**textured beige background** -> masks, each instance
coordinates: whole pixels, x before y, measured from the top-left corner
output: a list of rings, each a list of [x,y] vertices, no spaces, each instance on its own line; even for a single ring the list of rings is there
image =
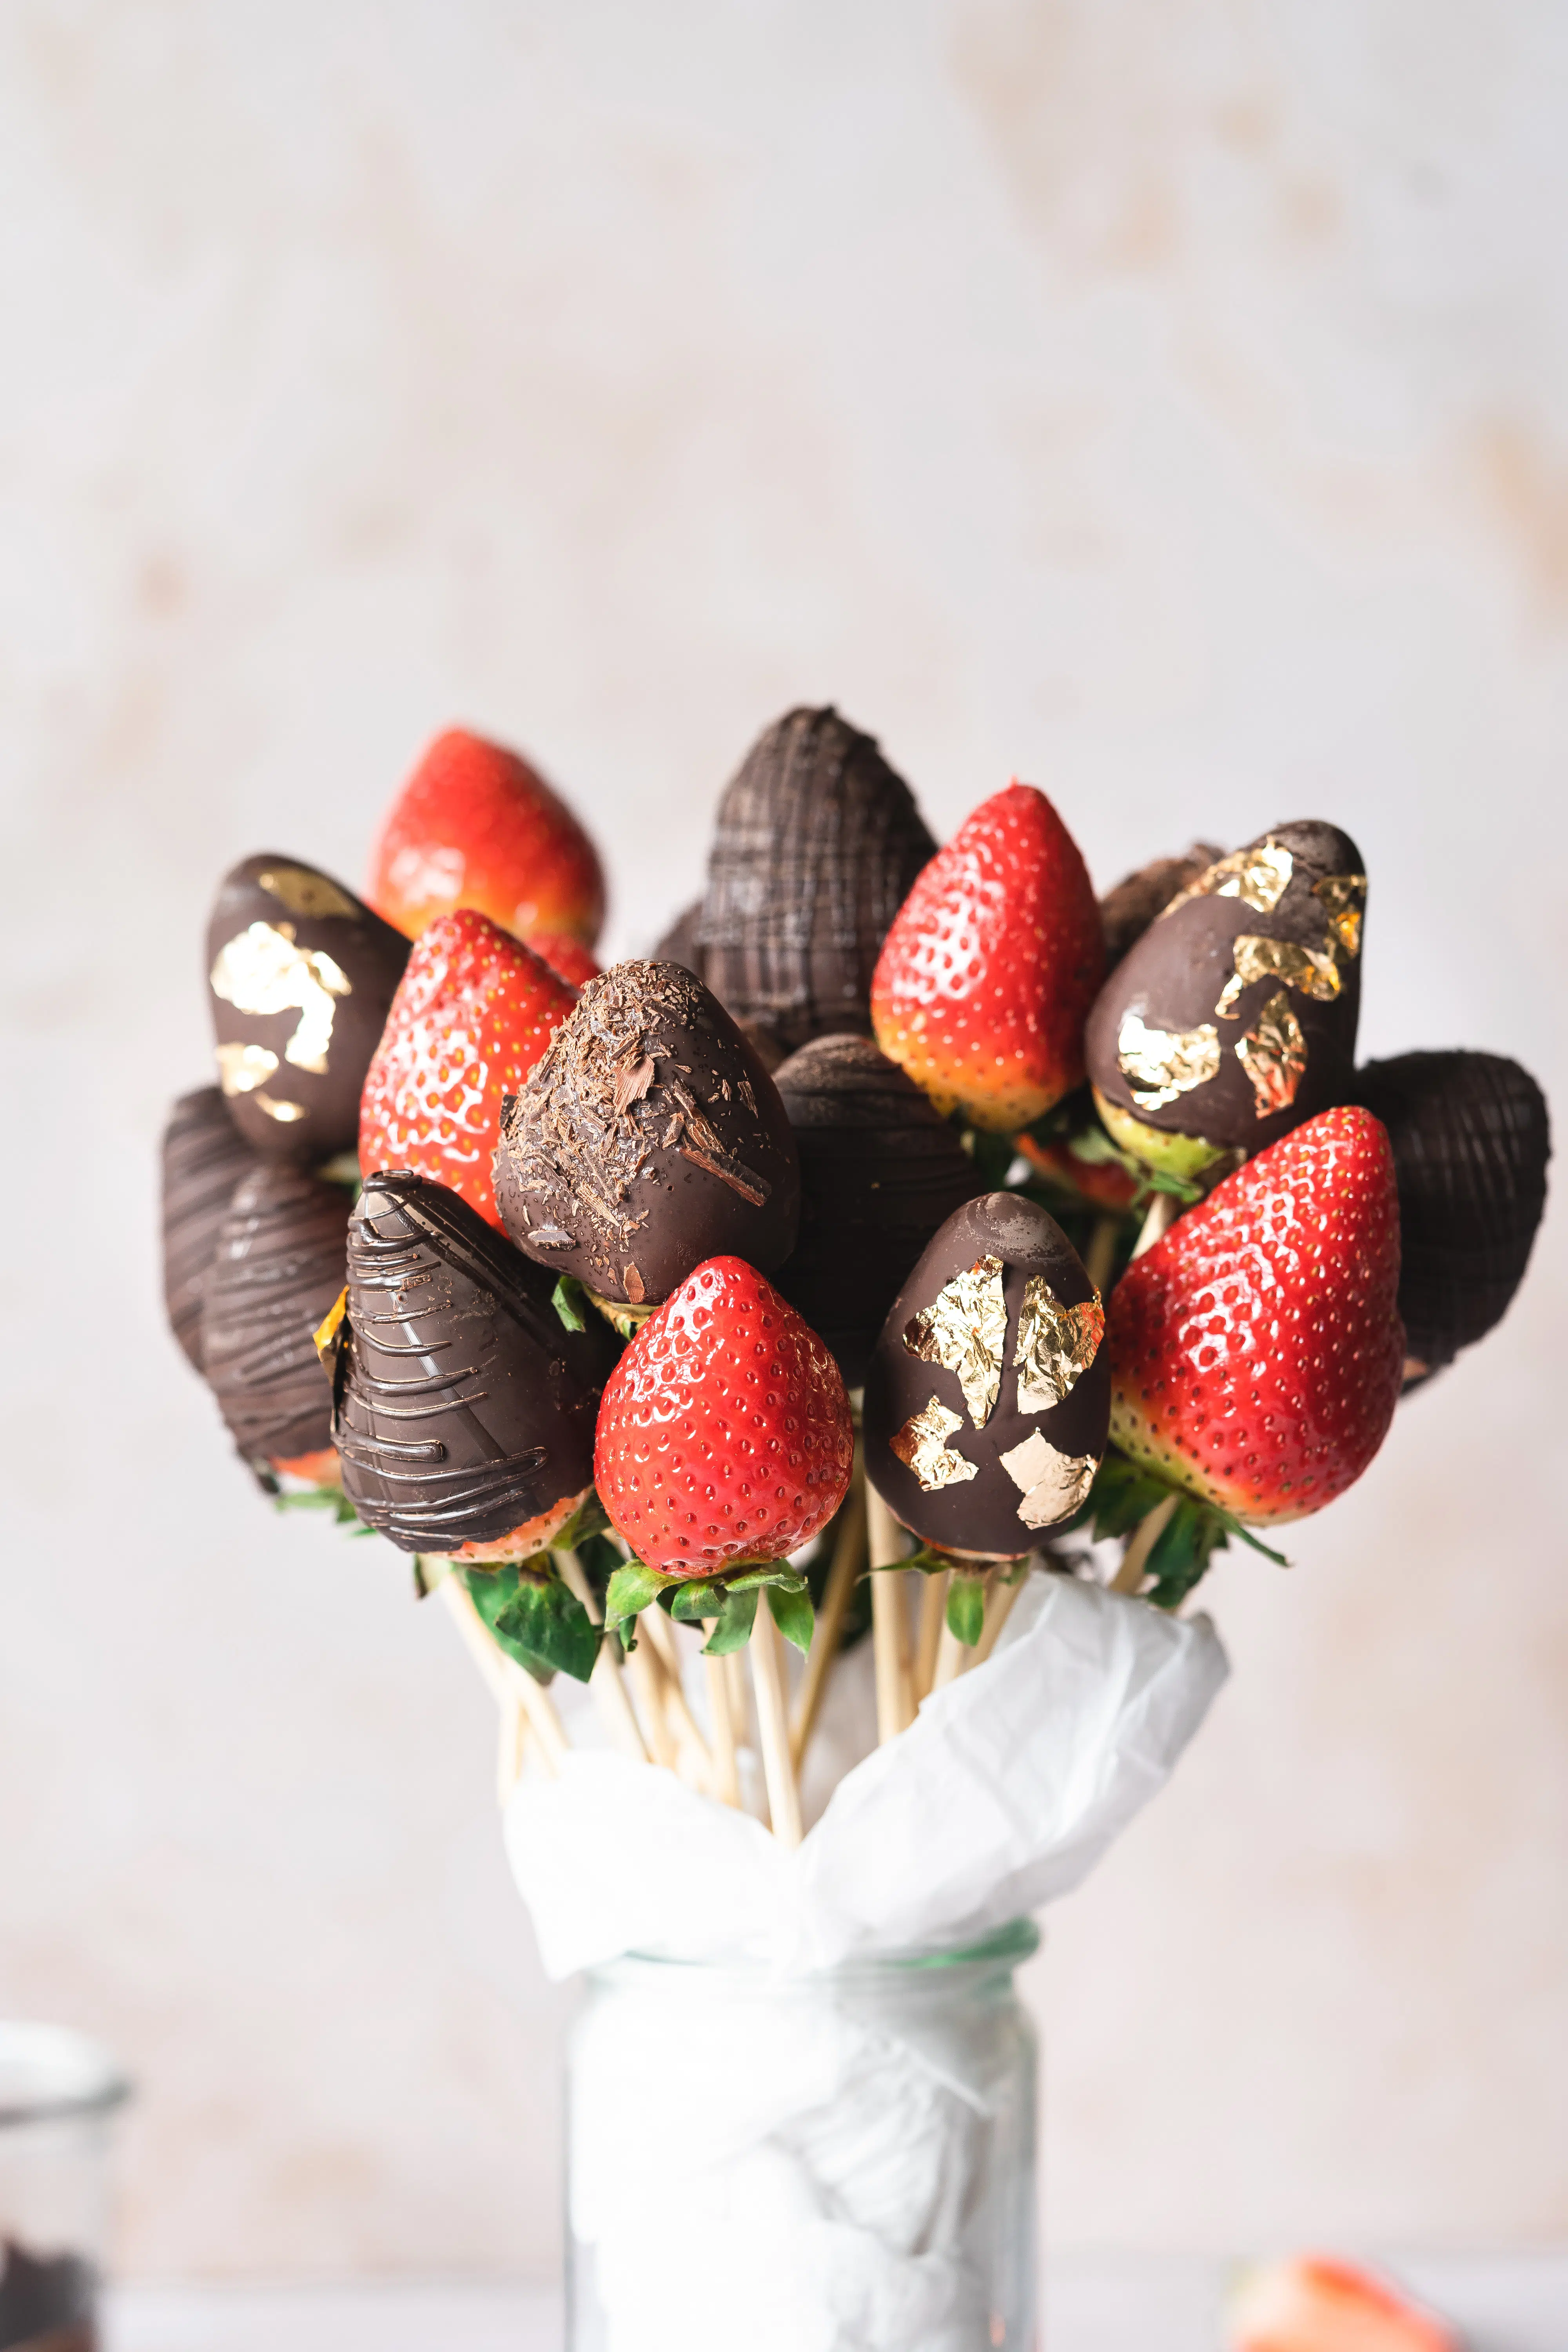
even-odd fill
[[[445,1622],[414,1609],[397,1560],[258,1507],[159,1323],[152,1158],[164,1099],[205,1072],[198,939],[215,876],[252,847],[291,848],[355,877],[376,813],[428,733],[456,717],[527,745],[595,824],[615,880],[614,947],[645,946],[697,877],[708,808],[754,730],[793,698],[831,697],[879,733],[942,829],[1016,771],[1055,794],[1104,882],[1143,855],[1311,810],[1348,824],[1372,866],[1365,1045],[1467,1042],[1510,1050],[1561,1086],[1568,904],[1568,18],[1559,7],[1438,0],[1305,0],[1286,7],[1089,0],[642,6],[11,0],[0,14],[0,758],[5,793],[5,1547],[0,1561],[0,2006],[79,2020],[116,2040],[142,2075],[128,2252],[160,2272],[551,2265],[556,2247],[555,2056],[570,1996],[542,1986],[490,1816],[491,1727]],[[1504,1333],[1409,1409],[1362,1489],[1292,1539],[1296,1572],[1225,1565],[1212,1592],[1238,1673],[1178,1782],[1056,1925],[1032,1987],[1050,2034],[1049,2212],[1061,2239],[1224,2247],[1300,2236],[1514,2241],[1568,2235],[1568,1580],[1560,1517],[1562,1218]]]

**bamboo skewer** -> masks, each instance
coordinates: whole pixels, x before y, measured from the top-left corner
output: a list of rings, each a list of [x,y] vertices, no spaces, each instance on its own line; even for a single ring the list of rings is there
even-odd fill
[[[589,1685],[602,1722],[614,1745],[634,1760],[647,1762],[649,1755],[620,1670],[618,1640],[613,1635],[602,1639]],[[603,1611],[575,1552],[568,1549],[555,1554],[560,1573],[595,1626],[603,1624]]]
[[[723,1803],[738,1809],[741,1801],[735,1718],[728,1657],[722,1656],[704,1657],[709,1711],[710,1718],[714,1793]],[[717,1620],[709,1620],[705,1628],[710,1633]]]
[[[950,1573],[931,1574],[923,1579],[914,1673],[914,1695],[917,1706],[934,1686],[941,1642],[945,1627],[946,1601],[951,1580]]]
[[[527,1719],[520,1702],[509,1696],[500,1700],[497,1769],[497,1801],[504,1811],[521,1775],[524,1762]]]
[[[763,1763],[773,1832],[787,1848],[798,1847],[803,1832],[799,1796],[791,1758],[780,1636],[764,1592],[760,1593],[750,1644],[752,1683],[756,1702]]]
[[[1173,1194],[1157,1191],[1152,1199],[1131,1254],[1131,1262],[1137,1260],[1163,1237],[1178,1213],[1178,1203]]]
[[[818,1715],[829,1674],[837,1656],[846,1615],[863,1565],[867,1512],[866,1494],[861,1460],[858,1449],[851,1484],[837,1538],[834,1555],[795,1708],[791,1730],[792,1761],[798,1773]]]
[[[442,1578],[439,1589],[465,1642],[487,1682],[503,1707],[510,1699],[522,1708],[550,1770],[558,1774],[569,1751],[564,1731],[549,1694],[520,1665],[500,1650],[486,1628],[461,1574],[454,1571]]]
[[[636,1646],[626,1657],[626,1669],[652,1761],[674,1772],[677,1763],[677,1743],[668,1717],[665,1701],[666,1681],[659,1663],[652,1654],[639,1619]]]
[[[644,1612],[639,1621],[639,1633],[649,1640],[663,1677],[663,1702],[679,1761],[683,1754],[690,1759],[691,1770],[680,1772],[682,1778],[707,1790],[712,1788],[713,1766],[710,1747],[696,1721],[684,1690],[679,1642],[674,1628],[656,1603]]]
[[[1149,1556],[1173,1514],[1181,1497],[1172,1493],[1148,1512],[1135,1532],[1120,1566],[1109,1581],[1109,1590],[1124,1594],[1136,1594],[1142,1582]]]
[[[900,1577],[888,1573],[903,1555],[896,1520],[874,1486],[867,1482],[868,1538],[872,1581],[873,1633],[879,1744],[886,1745],[912,1721],[914,1710],[908,1643],[908,1626]]]
[[[1083,1259],[1085,1270],[1097,1294],[1104,1293],[1113,1265],[1122,1222],[1119,1216],[1108,1213],[1098,1216],[1091,1231]]]
[[[970,1660],[972,1669],[984,1664],[991,1654],[1013,1609],[1025,1588],[1034,1565],[1031,1558],[1008,1582],[995,1577],[988,1591],[982,1631]]]

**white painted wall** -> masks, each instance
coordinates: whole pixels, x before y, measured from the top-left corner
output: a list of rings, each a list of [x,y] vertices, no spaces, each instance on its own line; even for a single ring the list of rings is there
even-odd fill
[[[1471,1043],[1516,1053],[1562,1094],[1568,897],[1568,17],[1552,5],[1451,0],[955,0],[575,5],[12,0],[0,19],[0,698],[7,1129],[0,1653],[0,2005],[81,2021],[114,2039],[142,2078],[126,2251],[153,2272],[550,2267],[556,2251],[556,2053],[570,2000],[542,1985],[490,1815],[490,1723],[446,1623],[413,1608],[397,1559],[262,1509],[160,1325],[153,1152],[166,1097],[205,1074],[198,943],[213,879],[239,853],[288,847],[356,878],[377,813],[429,733],[462,719],[527,747],[595,825],[613,876],[613,949],[646,946],[697,879],[710,806],[754,730],[793,699],[830,697],[879,734],[942,830],[1015,771],[1053,793],[1105,883],[1146,855],[1311,811],[1351,826],[1373,871],[1364,1046]],[[1554,1467],[1565,1265],[1560,1217],[1506,1330],[1408,1409],[1363,1486],[1292,1539],[1296,1573],[1226,1564],[1211,1588],[1238,1674],[1177,1784],[1056,1925],[1032,1985],[1049,2033],[1049,2216],[1060,2240],[1218,2247],[1299,2237],[1514,2240],[1568,2234],[1568,1580]]]

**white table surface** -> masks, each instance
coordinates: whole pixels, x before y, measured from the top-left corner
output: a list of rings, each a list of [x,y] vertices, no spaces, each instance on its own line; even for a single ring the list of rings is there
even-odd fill
[[[106,2352],[560,2352],[560,2299],[553,2291],[495,2284],[384,2283],[306,2289],[126,2285],[112,2297]],[[1222,2352],[1219,2315],[1227,2275],[1225,2265],[1188,2260],[1072,2260],[1057,2263],[1047,2289],[1047,2352]],[[1469,2352],[1568,2352],[1568,2252],[1536,2255],[1392,2257],[1384,2264],[1462,2330]]]

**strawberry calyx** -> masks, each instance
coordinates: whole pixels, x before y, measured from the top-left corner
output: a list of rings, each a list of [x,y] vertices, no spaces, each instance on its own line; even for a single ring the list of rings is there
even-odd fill
[[[721,1656],[744,1646],[752,1633],[759,1592],[766,1591],[771,1613],[784,1636],[804,1653],[810,1648],[815,1615],[807,1577],[786,1559],[729,1562],[722,1573],[698,1580],[668,1574],[629,1555],[610,1576],[605,1608],[605,1627],[619,1633],[625,1652],[636,1648],[636,1620],[647,1607],[668,1603],[669,1615],[681,1623],[716,1621],[701,1654]]]
[[[1145,1570],[1154,1582],[1140,1596],[1163,1610],[1177,1609],[1205,1575],[1214,1555],[1237,1538],[1281,1568],[1290,1565],[1285,1556],[1267,1545],[1234,1514],[1131,1460],[1113,1446],[1106,1450],[1089,1496],[1079,1512],[1058,1531],[1063,1534],[1087,1527],[1096,1540],[1125,1538],[1124,1553],[1152,1512],[1173,1504],[1146,1558]]]

